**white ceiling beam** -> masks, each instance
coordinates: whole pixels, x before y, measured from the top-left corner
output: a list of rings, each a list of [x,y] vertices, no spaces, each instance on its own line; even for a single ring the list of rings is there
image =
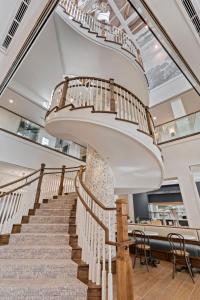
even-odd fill
[[[131,14],[131,15],[124,21],[128,24],[138,17],[137,13],[135,12]]]
[[[112,9],[115,14],[120,22],[123,28],[129,37],[129,38],[133,40],[136,46],[138,47],[136,40],[135,40],[133,35],[125,20],[124,19],[124,18],[118,8],[115,2],[113,1],[115,0],[108,0],[108,2]]]

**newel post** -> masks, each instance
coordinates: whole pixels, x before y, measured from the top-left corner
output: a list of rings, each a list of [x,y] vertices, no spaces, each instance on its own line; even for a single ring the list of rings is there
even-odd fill
[[[66,168],[63,164],[62,169],[62,170],[61,174],[59,187],[58,191],[58,195],[62,195],[63,194],[63,190],[64,186],[63,185],[64,183],[65,169]]]
[[[43,163],[42,162],[40,172],[40,176],[38,180],[37,191],[36,189],[35,203],[39,203],[40,196],[42,183],[43,178],[45,169],[45,164]]]
[[[115,104],[114,89],[114,79],[110,79],[109,81],[110,89],[110,110],[111,112],[115,112]]]
[[[69,77],[65,77],[65,80],[64,80],[62,92],[59,104],[59,108],[61,108],[65,106],[67,93],[69,81]]]
[[[117,300],[134,300],[133,283],[133,275],[132,262],[129,251],[129,246],[123,245],[117,247],[117,259],[116,263],[117,271]],[[128,223],[127,219],[128,215],[128,200],[124,199],[120,199],[116,201],[117,213],[117,243],[122,243],[128,241]]]

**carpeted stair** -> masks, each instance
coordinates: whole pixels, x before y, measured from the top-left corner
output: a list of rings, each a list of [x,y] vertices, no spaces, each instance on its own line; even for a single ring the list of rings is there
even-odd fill
[[[72,228],[75,221],[75,215],[76,195],[72,193],[68,195],[61,196],[56,199],[48,200],[48,203],[41,204],[39,208],[35,210],[35,215],[29,216],[29,223],[22,224],[20,233],[11,234],[9,244],[0,247],[0,300],[87,300],[87,286],[77,279],[77,264],[71,260],[72,250],[69,244],[69,223]]]

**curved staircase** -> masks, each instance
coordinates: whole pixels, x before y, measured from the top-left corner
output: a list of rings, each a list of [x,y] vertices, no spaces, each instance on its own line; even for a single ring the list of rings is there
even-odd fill
[[[87,299],[87,286],[77,279],[77,275],[78,265],[72,261],[72,249],[70,245],[70,233],[75,234],[75,227],[76,197],[75,193],[61,196],[56,199],[49,199],[47,203],[40,204],[37,209],[34,209],[34,214],[23,218],[21,226],[15,225],[9,240],[9,244],[0,247],[0,298],[3,300],[22,300],[40,300],[38,299],[59,300],[83,300]]]
[[[136,46],[133,40],[122,30],[117,27],[113,26],[109,24],[105,24],[99,21],[93,16],[85,12],[70,0],[61,0],[56,10],[60,17],[77,31],[83,35],[87,38],[93,39],[94,42],[97,42],[106,46],[112,47],[112,48],[128,58],[136,62],[140,68],[144,71],[141,57],[139,49]]]
[[[128,238],[127,208],[128,204],[126,200],[117,200],[117,208],[105,206],[100,200],[96,198],[86,184],[84,175],[86,168],[82,166],[70,168],[47,168],[42,163],[40,169],[0,187],[0,261],[1,265],[0,272],[0,299],[5,300],[62,300],[67,299],[72,300],[113,300],[115,295],[113,282],[115,278],[113,274],[117,274],[116,278],[117,300],[133,300],[132,265],[129,253],[129,245],[133,244]],[[117,233],[117,238],[111,237],[113,231]],[[112,225],[113,216],[118,221]],[[114,257],[117,246],[118,256]]]

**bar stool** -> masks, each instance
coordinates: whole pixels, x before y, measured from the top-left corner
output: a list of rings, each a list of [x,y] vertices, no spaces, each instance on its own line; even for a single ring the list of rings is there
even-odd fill
[[[173,233],[169,233],[167,237],[170,244],[170,252],[168,253],[172,254],[173,260],[172,259],[173,267],[172,278],[174,279],[176,271],[176,264],[178,260],[182,261],[184,259],[186,267],[186,270],[188,270],[190,276],[194,284],[195,282],[193,276],[194,278],[194,276],[190,259],[190,254],[186,250],[184,237],[180,234]]]
[[[143,231],[139,230],[134,230],[133,232],[133,236],[135,240],[135,255],[133,263],[133,269],[135,266],[137,256],[138,257],[140,258],[140,262],[142,265],[142,263],[146,265],[147,271],[149,272],[148,264],[148,260],[151,256],[151,249],[149,241],[149,237],[145,235],[145,234]],[[142,262],[142,257],[144,257],[144,262]]]

